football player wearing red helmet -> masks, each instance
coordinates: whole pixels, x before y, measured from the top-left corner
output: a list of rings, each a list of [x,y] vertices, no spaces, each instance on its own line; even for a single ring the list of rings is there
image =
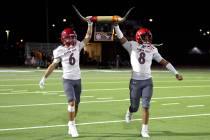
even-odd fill
[[[142,105],[142,126],[141,131],[140,133],[142,137],[150,137],[149,134],[148,128],[149,118],[149,113],[150,101],[152,97],[153,93],[153,83],[151,73],[151,68],[152,60],[154,60],[166,67],[166,68],[174,74],[177,80],[181,80],[183,79],[182,75],[180,75],[172,65],[171,63],[166,60],[159,54],[158,50],[152,43],[152,35],[151,31],[147,28],[141,28],[136,32],[135,41],[128,41],[124,36],[120,29],[118,23],[114,23],[114,28],[118,38],[120,41],[122,45],[128,52],[130,56],[130,60],[132,68],[132,74],[129,87],[130,91],[130,105],[126,113],[125,117],[125,121],[128,123],[130,122],[132,117],[133,113],[138,111],[140,103],[140,99],[141,99]]]
[[[140,43],[138,44],[147,43],[152,43],[152,35],[151,31],[147,28],[142,28],[138,29],[138,31],[136,33],[136,37],[135,35],[136,42]]]
[[[69,47],[70,45],[74,46],[76,43],[77,39],[77,35],[75,31],[74,32],[73,28],[69,28],[71,27],[67,28],[66,28],[62,31],[61,36],[61,41],[64,46],[65,46],[65,45]]]
[[[79,64],[80,52],[84,47],[90,41],[92,34],[92,27],[93,23],[89,20],[88,21],[88,27],[86,35],[82,41],[77,40],[77,35],[73,28],[65,28],[61,33],[61,41],[62,45],[58,46],[53,52],[53,55],[54,59],[45,72],[43,77],[42,78],[39,83],[40,88],[44,88],[45,84],[45,82],[48,77],[58,65],[61,61],[63,73],[63,82],[64,92],[67,98],[68,105],[67,107],[69,119],[68,124],[68,134],[72,136],[73,137],[78,137],[79,135],[76,128],[75,121],[80,101],[81,89],[81,75],[80,68]]]

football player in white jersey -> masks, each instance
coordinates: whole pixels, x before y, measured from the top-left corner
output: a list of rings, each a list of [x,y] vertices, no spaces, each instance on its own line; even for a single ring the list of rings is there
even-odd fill
[[[114,28],[118,38],[123,47],[127,50],[130,56],[130,60],[132,68],[132,74],[129,87],[130,91],[130,106],[127,111],[125,116],[125,120],[128,124],[130,122],[132,117],[132,113],[137,112],[139,108],[140,102],[140,97],[142,100],[142,126],[141,131],[140,133],[142,137],[150,137],[149,134],[148,128],[149,116],[149,112],[150,102],[153,92],[153,85],[151,73],[151,68],[152,60],[154,60],[166,67],[166,68],[174,74],[177,80],[183,80],[182,74],[181,76],[172,65],[171,63],[166,60],[159,54],[158,50],[152,43],[152,34],[149,29],[145,28],[140,28],[136,33],[136,41],[128,41],[124,36],[120,29],[118,24],[114,24]]]
[[[67,133],[73,137],[78,137],[79,135],[76,128],[75,121],[76,115],[78,110],[78,106],[80,102],[81,86],[81,75],[80,68],[79,64],[80,52],[85,45],[90,41],[92,34],[92,24],[93,24],[89,19],[88,22],[88,27],[87,32],[85,37],[81,42],[77,40],[77,35],[75,31],[71,28],[66,28],[62,31],[61,35],[61,39],[62,45],[58,46],[53,52],[53,55],[54,59],[45,72],[44,75],[39,83],[40,88],[44,88],[45,82],[48,77],[58,65],[61,61],[63,72],[63,81],[64,91],[66,95],[68,102],[68,107],[67,107],[69,118],[68,126],[69,128]]]

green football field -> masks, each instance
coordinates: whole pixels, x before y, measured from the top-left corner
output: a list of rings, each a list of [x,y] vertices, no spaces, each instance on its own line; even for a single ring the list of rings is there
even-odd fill
[[[127,124],[124,120],[124,116],[129,104],[129,92],[128,87],[131,73],[129,69],[112,70],[82,69],[82,81],[83,91],[81,97],[81,102],[77,119],[77,128],[80,136],[77,138],[71,138],[67,133],[67,110],[66,97],[64,96],[62,84],[62,72],[56,69],[47,80],[46,86],[44,90],[39,89],[38,83],[42,76],[45,69],[38,70],[34,69],[26,69],[0,68],[0,140],[67,140],[71,139],[86,140],[135,140],[144,139],[140,137],[141,119],[141,108],[134,114],[132,123]],[[164,69],[153,69],[152,73],[154,85],[154,92],[151,104],[150,115],[150,123],[149,127],[151,140],[210,140],[210,69],[178,69],[185,79],[182,81],[177,81],[173,75]]]

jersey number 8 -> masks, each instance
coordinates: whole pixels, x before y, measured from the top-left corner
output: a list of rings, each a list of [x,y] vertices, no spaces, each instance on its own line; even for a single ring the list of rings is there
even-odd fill
[[[140,64],[144,64],[145,62],[145,58],[146,54],[144,52],[140,52],[138,60]]]

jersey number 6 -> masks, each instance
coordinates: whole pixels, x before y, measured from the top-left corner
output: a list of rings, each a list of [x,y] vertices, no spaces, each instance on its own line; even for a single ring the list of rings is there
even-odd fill
[[[69,62],[70,65],[74,65],[76,61],[76,60],[73,56],[74,53],[72,53],[71,55],[70,53]]]

